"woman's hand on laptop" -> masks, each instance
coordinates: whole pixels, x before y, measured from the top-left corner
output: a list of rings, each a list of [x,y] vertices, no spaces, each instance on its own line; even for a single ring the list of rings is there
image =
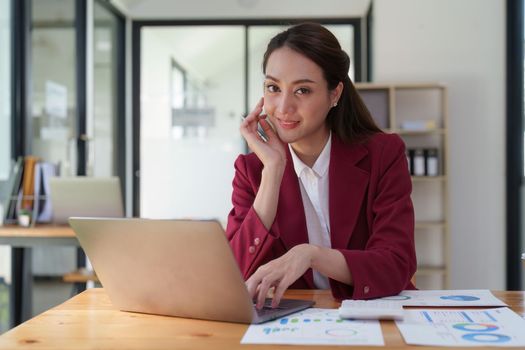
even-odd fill
[[[289,250],[286,254],[259,267],[255,272],[246,282],[247,288],[252,299],[257,299],[256,308],[261,309],[264,305],[265,299],[270,288],[275,287],[274,295],[272,301],[272,307],[277,307],[287,288],[305,273],[311,266],[312,258],[317,247],[309,244],[300,244]]]

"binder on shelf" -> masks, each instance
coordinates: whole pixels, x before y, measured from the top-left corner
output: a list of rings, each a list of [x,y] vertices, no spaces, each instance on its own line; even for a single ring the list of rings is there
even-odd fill
[[[34,173],[36,164],[39,159],[33,156],[26,156],[24,163],[24,170],[22,186],[22,199],[21,208],[27,210],[32,211],[33,207],[34,185]]]
[[[24,159],[21,155],[14,164],[6,187],[4,210],[4,215],[3,222],[7,223],[15,219],[15,212],[16,202],[15,200],[20,188],[23,172],[23,165]]]
[[[438,176],[439,174],[439,170],[438,149],[436,148],[431,148],[429,149],[425,149],[425,172],[426,176]]]
[[[9,224],[17,223],[20,210],[28,210],[31,214],[31,225],[33,226],[38,222],[50,222],[52,217],[52,209],[50,197],[50,178],[58,175],[58,165],[48,162],[41,162],[37,157],[31,156],[27,156],[18,158],[14,165],[8,181],[4,210],[4,223]]]
[[[423,149],[414,149],[413,162],[413,175],[416,176],[424,176],[425,174],[425,162],[424,153]]]
[[[34,189],[34,194],[33,221],[32,220],[33,225],[38,222],[42,223],[45,222],[50,222],[52,219],[52,207],[50,197],[50,178],[58,175],[58,166],[49,162],[38,162],[35,166]]]
[[[421,176],[436,177],[440,175],[439,164],[439,150],[436,148],[416,148],[412,149],[407,149],[406,153],[409,167],[409,171],[412,176]]]

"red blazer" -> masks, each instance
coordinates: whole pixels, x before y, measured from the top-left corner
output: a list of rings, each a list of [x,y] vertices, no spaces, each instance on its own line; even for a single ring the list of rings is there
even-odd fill
[[[339,299],[351,298],[364,299],[394,295],[405,289],[415,289],[410,280],[416,270],[416,257],[414,243],[414,213],[411,197],[411,182],[403,142],[398,135],[378,133],[361,143],[345,144],[333,133],[329,169],[329,207],[331,246],[344,255],[353,279],[353,286],[330,279],[332,294]],[[295,245],[308,242],[306,222],[298,178],[294,170],[291,156],[286,146],[287,164],[281,184],[276,218],[269,231],[265,228],[252,206],[260,184],[263,165],[255,154],[241,155],[236,160],[232,199],[233,207],[228,217],[227,236],[244,278],[248,278],[260,266],[284,254]],[[312,270],[310,269],[289,288],[315,289]]]

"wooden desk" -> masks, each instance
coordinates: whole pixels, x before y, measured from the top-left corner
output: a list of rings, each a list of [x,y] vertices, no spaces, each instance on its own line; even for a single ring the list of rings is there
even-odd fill
[[[73,230],[67,225],[60,226],[52,225],[38,225],[33,228],[28,228],[12,225],[0,226],[0,245],[8,245],[12,247],[12,290],[10,301],[11,326],[15,326],[32,317],[32,257],[31,248],[38,246],[73,246],[78,247],[79,243]]]
[[[121,312],[114,309],[103,289],[96,288],[88,290],[74,297],[61,305],[49,310],[0,336],[0,348],[13,349],[138,349],[288,349],[301,347],[266,345],[241,345],[240,341],[246,330],[247,325],[141,314]],[[327,308],[335,308],[339,306],[328,291],[298,290],[286,292],[286,296],[291,298],[312,299],[316,301],[316,307]],[[438,349],[435,347],[409,346],[405,344],[393,321],[382,321],[382,329],[386,346],[407,349]],[[494,292],[495,295],[509,304],[513,310],[523,316],[524,310],[524,292]],[[308,346],[307,349],[317,349],[328,348],[328,346]]]
[[[69,226],[43,225],[38,225],[33,228],[28,228],[17,226],[0,226],[0,245],[8,245],[19,248],[22,247],[29,248],[37,246],[44,246],[48,245],[57,246],[80,246],[73,230]]]

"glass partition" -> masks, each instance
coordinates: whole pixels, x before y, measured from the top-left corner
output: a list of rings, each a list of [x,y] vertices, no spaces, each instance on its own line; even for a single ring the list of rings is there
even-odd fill
[[[39,157],[44,161],[60,164],[60,172],[62,176],[76,175],[76,42],[75,19],[75,2],[67,0],[32,0],[31,34],[31,94],[30,98],[32,107],[31,115],[32,123],[31,153]]]
[[[119,132],[118,125],[119,106],[118,89],[124,89],[123,82],[118,82],[119,57],[118,44],[120,31],[119,20],[117,16],[98,1],[94,1],[93,11],[94,26],[93,37],[93,120],[88,119],[88,128],[92,137],[89,143],[89,159],[87,168],[89,176],[113,176],[118,175],[119,160],[118,151]]]
[[[65,0],[31,0],[30,52],[29,71],[30,94],[28,98],[31,106],[30,115],[31,120],[30,153],[38,157],[44,162],[50,162],[57,165],[59,176],[75,176],[77,169],[77,148],[76,144],[77,126],[77,94],[76,87],[77,71],[76,24],[75,1]],[[60,276],[75,269],[76,265],[76,247],[36,247],[32,249],[32,271],[34,276]],[[33,316],[53,305],[41,300],[44,295],[40,287],[46,284],[35,280],[33,291]],[[58,300],[68,296],[63,294]]]
[[[224,224],[231,205],[231,183],[234,173],[233,163],[238,154],[244,152],[244,144],[238,129],[244,109],[244,26],[174,26],[170,27],[144,27],[141,32],[141,114],[140,161],[141,165],[140,190],[141,203],[140,212],[142,217],[159,218],[208,217],[218,219]]]

